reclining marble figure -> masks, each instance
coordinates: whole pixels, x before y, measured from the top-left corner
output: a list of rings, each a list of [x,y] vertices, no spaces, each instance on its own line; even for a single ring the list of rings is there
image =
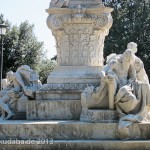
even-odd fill
[[[39,77],[29,66],[25,65],[24,65],[20,67],[19,67],[15,73],[11,71],[10,70],[7,74],[7,79],[9,84],[8,84],[6,88],[1,91],[0,104],[1,110],[7,112],[8,115],[7,116],[5,119],[9,119],[10,118],[14,115],[14,111],[10,107],[13,105],[11,104],[17,103],[18,99],[24,96],[28,97],[28,99],[33,99],[34,97],[35,91],[39,89],[41,87],[41,83],[39,81]],[[6,116],[3,113],[2,112],[2,117]],[[15,109],[14,107],[13,109]]]

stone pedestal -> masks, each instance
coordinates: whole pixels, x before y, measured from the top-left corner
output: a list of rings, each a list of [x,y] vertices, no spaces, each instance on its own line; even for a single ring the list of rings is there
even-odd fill
[[[105,36],[108,35],[110,27],[111,27],[112,23],[111,11],[114,9],[108,8],[103,6],[101,1],[93,0],[95,1],[83,0],[79,1],[75,0],[71,0],[68,8],[53,8],[51,7],[45,11],[47,11],[49,15],[47,19],[47,23],[48,27],[52,30],[53,35],[54,35],[56,40],[57,54],[57,59],[58,67],[54,69],[54,70],[49,76],[47,82],[49,84],[54,83],[58,84],[61,83],[96,83],[99,79],[99,72],[101,68],[97,66],[103,66],[103,52]]]
[[[100,72],[103,66],[103,55],[104,41],[109,32],[109,30],[112,24],[112,20],[111,13],[114,10],[111,8],[104,7],[101,0],[71,0],[68,6],[64,8],[59,8],[60,5],[54,6],[50,5],[49,9],[46,10],[49,15],[47,19],[47,24],[49,28],[52,32],[54,36],[56,41],[57,55],[57,66],[49,76],[48,75],[47,84],[42,86],[40,90],[36,92],[36,99],[39,102],[33,102],[30,108],[30,104],[27,106],[32,110],[36,110],[31,114],[29,109],[27,116],[28,119],[39,119],[43,118],[39,116],[34,116],[44,107],[45,114],[43,115],[44,119],[71,119],[75,119],[80,118],[81,108],[81,93],[86,87],[91,85],[96,87],[99,86],[100,80]],[[73,100],[78,100],[78,110],[73,110]],[[60,113],[56,113],[56,110],[51,107],[55,105]],[[71,109],[74,115],[68,117],[67,113],[70,114]],[[67,111],[62,116],[61,112],[64,112],[65,109],[69,110]],[[47,99],[47,102],[42,101]],[[54,114],[55,118],[51,116]],[[45,106],[49,106],[50,110],[49,108]],[[36,104],[40,104],[37,106]],[[61,105],[58,104],[61,103]]]

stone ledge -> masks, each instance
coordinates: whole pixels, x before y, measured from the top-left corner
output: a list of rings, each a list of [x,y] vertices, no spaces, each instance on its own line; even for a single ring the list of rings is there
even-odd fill
[[[42,92],[50,92],[48,93],[53,92],[58,92],[58,93],[62,92],[60,93],[65,92],[63,93],[68,92],[68,93],[71,92],[73,93],[74,91],[75,93],[77,92],[81,92],[88,86],[86,85],[90,86],[94,86],[96,87],[100,85],[99,83],[94,83],[96,84],[90,83],[63,83],[61,84],[44,84],[39,90],[38,92],[37,90],[37,93]]]
[[[31,139],[35,140],[42,139],[66,140],[118,140],[118,123],[88,123],[77,121],[1,121],[0,124],[0,138],[1,140],[12,139],[21,139],[26,140]],[[142,123],[140,124],[134,124],[130,126],[130,130],[131,134],[130,139],[143,140],[150,140],[150,135],[149,137],[150,129],[150,124],[148,123]]]
[[[79,120],[81,112],[81,101],[79,100],[37,100],[35,101],[28,101],[27,104],[27,119],[30,120]]]
[[[80,100],[81,98],[81,91],[76,91],[76,92],[74,91],[73,93],[73,90],[71,91],[72,90],[68,91],[62,91],[58,90],[56,91],[37,91],[36,94],[36,100],[42,100],[40,99],[47,100]]]
[[[87,14],[96,14],[107,13],[111,13],[113,10],[113,8],[107,7],[101,7],[97,8],[87,8],[85,12]],[[48,8],[50,9],[46,9],[46,12],[49,14],[70,14],[70,15],[74,14],[74,13],[73,9],[67,8]]]
[[[12,149],[17,150],[42,150],[40,149],[45,150],[90,150],[88,149],[93,150],[149,150],[150,148],[150,141],[148,140],[143,141],[139,140],[138,141],[126,140],[123,141],[119,140],[114,140],[116,141],[110,140],[112,141],[108,140],[55,140],[54,139],[53,144],[20,144],[16,145],[12,144],[10,145],[6,144],[2,144],[0,145],[4,148],[2,149],[8,150]],[[36,142],[40,142],[38,141],[33,141]],[[5,140],[4,142],[6,142]]]

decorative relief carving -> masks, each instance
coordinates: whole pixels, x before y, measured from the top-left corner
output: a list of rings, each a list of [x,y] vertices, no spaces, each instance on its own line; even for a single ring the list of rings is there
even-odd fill
[[[92,27],[95,27],[101,29],[107,29],[107,28],[109,29],[112,24],[112,18],[110,14],[93,15],[85,14],[85,8],[83,8],[79,5],[75,10],[74,8],[74,15],[69,14],[67,15],[63,15],[59,14],[49,15],[48,20],[47,18],[47,23],[50,29],[54,30],[65,28],[69,25],[73,25],[77,24],[81,26],[81,24],[84,25],[92,25]]]
[[[55,36],[58,55],[58,65],[61,66],[87,66],[85,65],[92,66],[103,66],[103,50],[105,37],[108,33],[110,27],[111,27],[112,23],[112,19],[110,13],[102,13],[98,14],[86,13],[89,9],[79,4],[78,5],[74,7],[71,9],[65,9],[66,13],[67,14],[61,14],[61,8],[55,11],[59,12],[60,10],[60,14],[50,14],[47,20],[47,23],[49,27],[52,31]],[[57,34],[59,32],[63,33],[61,35]],[[90,2],[92,1],[86,1],[86,3]],[[98,1],[94,1],[92,2],[96,2]],[[62,11],[63,13],[63,8]]]
[[[105,37],[106,36],[101,36],[101,34],[106,34],[102,32],[104,31],[94,30],[93,32],[93,29],[89,27],[89,28],[85,26],[79,28],[78,26],[69,27],[63,31],[58,30],[58,32],[61,32],[61,35],[57,36],[59,35],[56,36],[57,46],[57,50],[58,54],[59,64],[66,65],[83,65],[87,64],[91,66],[93,66],[102,65],[103,61],[103,44]]]
[[[44,91],[59,90],[64,90],[62,89],[67,90],[82,90],[86,88],[84,87],[87,87],[87,84],[80,83],[69,83],[67,84],[46,84],[41,87],[39,91]],[[94,87],[99,86],[99,83],[94,83],[96,84],[90,83],[88,85],[90,86],[91,85],[96,86]]]
[[[108,20],[110,19],[108,14],[100,14],[102,15],[98,15],[97,18],[97,26],[103,28],[103,27],[106,28],[107,24],[108,26],[110,21]]]
[[[114,122],[118,122],[119,117],[119,113],[117,111],[101,110],[97,111],[99,110],[92,110],[82,109],[82,112],[80,118],[81,121],[89,122],[94,123],[107,123]]]
[[[102,5],[102,1],[100,0],[95,0],[89,1],[91,0],[78,0],[74,1],[76,0],[72,1],[74,0],[70,0],[70,6],[75,5],[93,5],[91,4],[98,5]]]
[[[60,15],[49,15],[49,17],[47,19],[47,23],[50,29],[51,28],[52,30],[62,28],[63,23],[62,20],[62,16]]]
[[[62,57],[61,55],[62,51],[61,49],[62,45],[62,41],[61,43],[62,36],[64,32],[63,30],[57,30],[54,34],[56,41],[57,55],[57,64],[60,65],[62,64]]]
[[[75,17],[79,19],[81,19],[82,17],[86,17],[85,10],[86,12],[86,8],[81,7],[81,5],[77,5],[79,6],[74,10],[73,9],[74,14],[74,18]],[[79,21],[80,21],[81,20],[79,20]]]

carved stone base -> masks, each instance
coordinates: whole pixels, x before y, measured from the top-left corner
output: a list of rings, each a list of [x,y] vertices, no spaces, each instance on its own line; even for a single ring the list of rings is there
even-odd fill
[[[20,121],[14,121],[6,120],[8,121],[0,120],[0,131],[1,149],[10,150],[10,149],[17,150],[21,150],[25,149],[30,150],[42,150],[40,149],[46,150],[50,149],[51,150],[90,150],[130,150],[150,150],[150,135],[149,137],[150,129],[150,124],[148,123],[133,124],[130,128],[131,134],[130,140],[119,140],[117,135],[118,125],[117,123],[86,123],[78,121]],[[34,144],[30,144],[29,142],[34,142]],[[46,141],[49,140],[49,143]],[[17,144],[14,143],[17,142]]]
[[[114,110],[97,110],[87,109],[89,110],[83,109],[80,117],[80,121],[95,123],[109,123],[118,122],[119,116],[118,112]]]
[[[44,91],[37,91],[36,94],[36,100],[80,100],[81,98],[81,91],[65,90],[49,90],[51,89]]]
[[[79,120],[81,112],[81,104],[80,100],[38,100],[34,101],[28,101],[27,106],[27,120]]]
[[[51,73],[48,77],[47,82],[49,84],[67,84],[67,89],[72,89],[72,84],[76,84],[77,88],[83,89],[82,87],[86,84],[91,84],[91,83],[95,84],[99,83],[100,73],[100,72],[102,69],[102,67],[86,66],[57,66]]]

